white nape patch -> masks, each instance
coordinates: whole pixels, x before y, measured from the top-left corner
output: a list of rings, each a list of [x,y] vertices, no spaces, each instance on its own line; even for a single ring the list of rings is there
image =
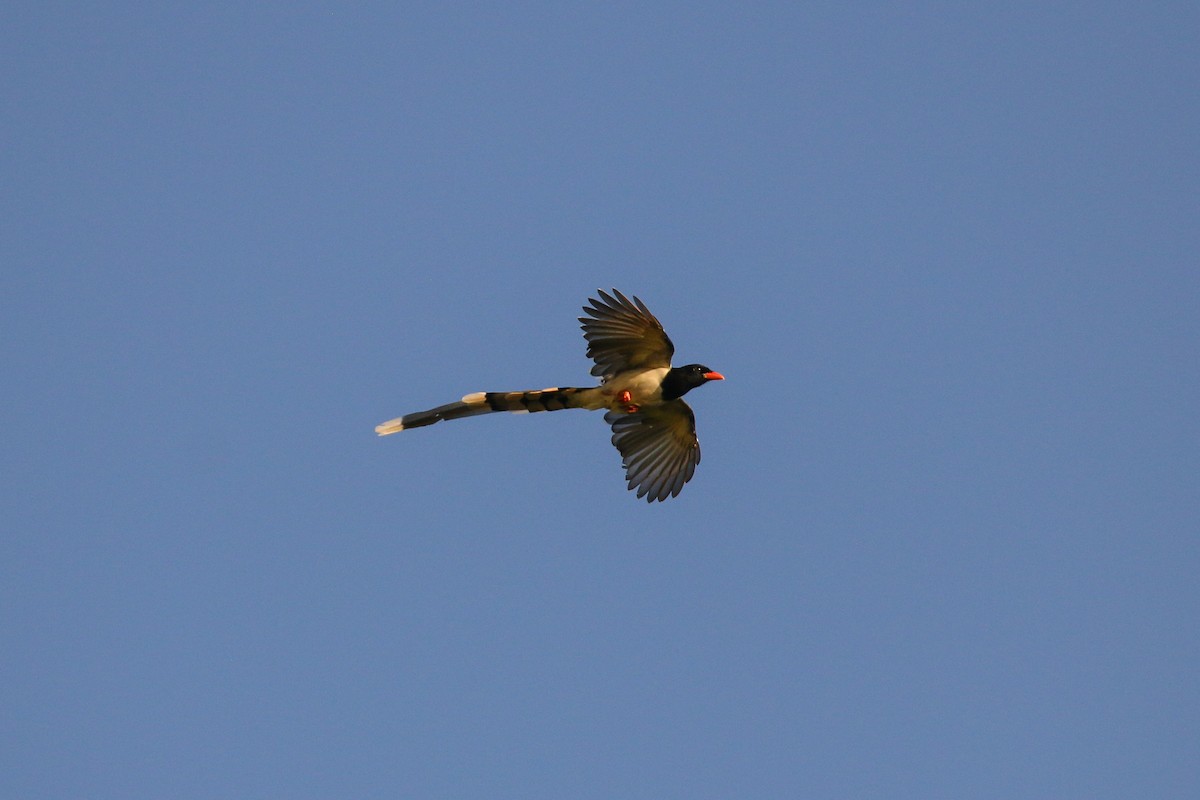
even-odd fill
[[[380,436],[384,436],[405,430],[402,422],[402,418],[398,418],[376,425],[375,432]]]
[[[478,405],[485,402],[486,394],[485,392],[476,392],[463,396],[460,401],[469,405]]]

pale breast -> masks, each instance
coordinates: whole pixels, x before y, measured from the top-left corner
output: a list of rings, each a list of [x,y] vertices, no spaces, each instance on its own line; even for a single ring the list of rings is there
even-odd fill
[[[669,371],[669,366],[650,370],[642,370],[619,373],[603,385],[603,390],[605,394],[615,398],[625,391],[630,392],[633,404],[644,405],[656,403],[661,399],[661,382]]]

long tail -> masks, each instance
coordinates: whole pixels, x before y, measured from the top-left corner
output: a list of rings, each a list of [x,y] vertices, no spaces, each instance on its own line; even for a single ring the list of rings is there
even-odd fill
[[[477,392],[464,396],[461,401],[444,405],[430,410],[411,413],[378,425],[375,430],[378,435],[384,436],[408,429],[430,425],[443,420],[450,420],[497,412],[529,413],[574,408],[596,409],[604,407],[603,400],[598,397],[598,390],[593,388],[554,387],[542,390],[507,392]]]

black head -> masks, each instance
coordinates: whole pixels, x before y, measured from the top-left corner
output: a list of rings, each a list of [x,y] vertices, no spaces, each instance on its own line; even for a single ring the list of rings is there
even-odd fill
[[[684,366],[672,368],[664,379],[662,385],[662,394],[663,400],[672,400],[681,397],[693,388],[713,380],[723,380],[724,376],[703,365],[697,364],[692,364]]]

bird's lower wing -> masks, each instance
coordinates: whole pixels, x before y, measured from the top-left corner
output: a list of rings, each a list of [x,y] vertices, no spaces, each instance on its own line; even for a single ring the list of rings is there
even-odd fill
[[[613,429],[612,443],[621,454],[630,491],[636,489],[638,498],[645,497],[648,502],[664,500],[678,495],[684,486],[692,477],[701,456],[692,409],[680,398],[661,405],[646,407],[634,413],[611,411],[604,417]]]

